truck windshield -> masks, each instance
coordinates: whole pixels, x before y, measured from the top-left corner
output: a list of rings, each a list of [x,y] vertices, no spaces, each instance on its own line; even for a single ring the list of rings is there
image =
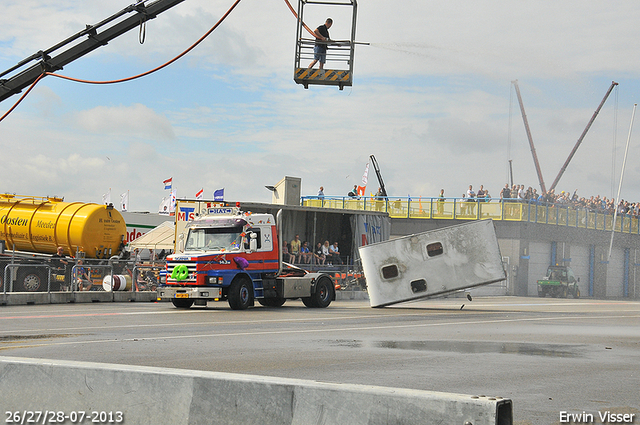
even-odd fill
[[[242,239],[242,226],[229,228],[196,228],[190,230],[186,241],[185,250],[202,250],[235,251],[240,250]]]

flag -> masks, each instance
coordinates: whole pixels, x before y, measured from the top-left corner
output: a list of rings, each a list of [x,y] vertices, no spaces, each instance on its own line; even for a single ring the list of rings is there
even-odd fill
[[[214,192],[214,201],[223,201],[224,199],[224,188],[222,188],[215,191]]]
[[[166,190],[171,190],[172,188],[172,178],[170,178],[168,179],[163,181],[165,191]]]
[[[362,179],[362,183],[365,188],[368,182],[368,179],[369,163],[367,163],[365,169]]]
[[[171,213],[175,213],[176,203],[176,190],[172,190],[170,198],[169,211]]]
[[[111,187],[107,193],[102,195],[102,200],[103,204],[107,205],[111,204]]]
[[[129,195],[129,191],[125,192],[126,193],[121,194],[121,207],[122,205],[121,211],[127,211],[127,209],[129,201],[128,199]]]
[[[202,187],[196,194],[196,196],[195,194],[196,199],[203,199],[203,194],[204,192]]]
[[[369,163],[367,163],[365,169],[364,173],[362,177],[362,186],[358,186],[357,191],[358,191],[358,195],[364,197],[366,194],[365,190],[368,182]]]
[[[163,197],[159,207],[159,213],[169,215],[170,213],[170,202],[171,198],[169,197]]]

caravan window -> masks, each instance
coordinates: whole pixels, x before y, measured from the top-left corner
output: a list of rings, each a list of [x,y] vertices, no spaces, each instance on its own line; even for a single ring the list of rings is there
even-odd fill
[[[395,278],[399,276],[399,271],[397,265],[393,264],[391,265],[383,266],[381,270],[383,278],[388,279],[390,279]]]
[[[443,248],[442,243],[438,242],[436,242],[427,245],[427,253],[429,257],[433,257],[435,256],[442,255],[443,253]]]

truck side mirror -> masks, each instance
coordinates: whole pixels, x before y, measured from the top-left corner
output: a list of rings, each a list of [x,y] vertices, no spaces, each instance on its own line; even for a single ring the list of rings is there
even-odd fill
[[[249,252],[256,252],[257,250],[257,234],[253,232],[252,231],[249,235],[250,239],[249,244]]]

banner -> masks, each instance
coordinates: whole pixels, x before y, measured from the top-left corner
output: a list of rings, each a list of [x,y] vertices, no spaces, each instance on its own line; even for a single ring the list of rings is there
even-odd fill
[[[357,191],[357,195],[360,196],[364,197],[365,195],[365,191],[368,181],[369,163],[367,163],[365,169],[364,173],[362,177],[362,186],[358,186]]]
[[[126,213],[128,206],[129,202],[128,197],[129,199],[129,191],[125,192],[126,193],[121,194],[121,211],[125,211]]]
[[[111,187],[107,193],[102,195],[102,202],[104,205],[108,205],[111,204]]]
[[[196,194],[195,196],[197,200],[202,199],[203,199],[203,194],[204,192],[202,187]]]
[[[170,196],[168,197],[164,197],[161,202],[159,208],[159,213],[169,215],[170,213],[170,202],[171,198]]]
[[[176,190],[172,190],[170,198],[169,211],[171,213],[175,213],[176,201]]]
[[[214,201],[223,201],[224,199],[224,188],[222,188],[215,191],[214,192]]]

